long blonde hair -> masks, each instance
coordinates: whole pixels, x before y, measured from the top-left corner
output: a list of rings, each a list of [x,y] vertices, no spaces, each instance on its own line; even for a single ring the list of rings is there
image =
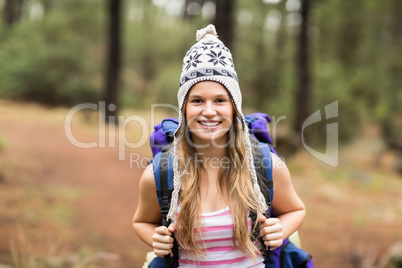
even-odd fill
[[[246,157],[246,147],[244,139],[244,133],[241,123],[236,113],[228,134],[228,143],[226,155],[229,159],[227,165],[221,167],[218,177],[218,192],[227,200],[233,219],[233,244],[246,255],[251,254],[255,260],[258,252],[258,250],[252,241],[250,232],[248,228],[248,214],[250,210],[256,211],[258,206],[255,195]],[[179,232],[177,236],[178,243],[185,251],[190,252],[199,256],[206,256],[202,249],[196,245],[196,240],[202,240],[201,232],[194,232],[195,229],[200,228],[201,200],[200,192],[201,178],[200,173],[205,167],[196,162],[195,148],[187,141],[189,130],[185,119],[181,127],[176,134],[180,140],[179,145],[179,164],[182,174],[182,192],[179,199],[181,205],[181,209],[177,221],[177,225]],[[251,229],[256,228],[257,222]]]

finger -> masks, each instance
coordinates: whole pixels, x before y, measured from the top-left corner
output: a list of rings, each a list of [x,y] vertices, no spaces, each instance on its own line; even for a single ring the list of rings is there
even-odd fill
[[[172,252],[171,250],[164,250],[154,249],[154,253],[159,257],[163,257],[162,258],[167,255],[170,254],[171,256]]]
[[[155,228],[154,232],[159,234],[161,235],[165,235],[170,236],[171,234],[171,233],[167,227],[163,226],[158,226],[160,227]]]
[[[152,246],[154,249],[155,250],[166,251],[166,252],[170,251],[173,247],[173,244],[169,243],[164,243],[156,242],[154,241],[152,245]]]
[[[160,257],[164,257],[166,255],[171,254],[172,251],[171,250],[173,247],[173,243],[164,243],[156,242],[154,241],[152,245],[155,254]]]
[[[267,220],[266,218],[265,224],[267,224],[269,226],[274,225],[281,222],[280,221],[278,218],[268,218]]]
[[[260,231],[259,236],[262,237],[269,234],[278,233],[282,233],[282,226],[280,224],[276,224],[276,225],[264,227],[260,229]]]
[[[260,223],[260,229],[270,226],[277,225],[275,224],[280,224],[280,220],[277,218],[270,218],[266,219],[263,223]]]
[[[167,244],[173,244],[174,239],[169,235],[161,235],[157,233],[153,233],[155,234],[152,236],[153,241],[155,242]]]
[[[264,215],[260,215],[258,219],[259,223],[264,223],[266,221],[266,217]]]
[[[171,223],[168,228],[168,232],[169,230],[172,234],[176,229],[176,224],[175,223]]]
[[[283,242],[283,240],[281,239],[277,239],[279,240],[265,241],[264,242],[264,243],[266,246],[271,248],[271,250],[273,250],[281,246]]]
[[[275,233],[269,234],[262,236],[262,238],[264,241],[268,241],[281,240],[283,238],[283,234],[280,232]]]

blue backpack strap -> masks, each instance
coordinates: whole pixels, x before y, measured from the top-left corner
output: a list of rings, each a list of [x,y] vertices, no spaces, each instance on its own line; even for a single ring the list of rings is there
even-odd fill
[[[258,175],[258,182],[266,200],[268,206],[270,209],[273,199],[274,195],[273,186],[272,163],[271,148],[268,144],[261,142],[250,136],[253,148],[254,148],[253,152],[254,156],[254,163],[256,171]]]
[[[271,153],[270,148],[268,144],[262,143],[250,135],[250,139],[253,147],[253,155],[254,165],[256,170],[258,183],[261,191],[265,197],[268,208],[264,215],[264,216],[269,219],[271,210],[270,211],[273,195],[272,165]],[[263,241],[260,237],[260,242],[262,246],[262,253],[264,257],[264,264],[270,257],[270,247],[266,248]],[[253,227],[257,219],[257,215],[255,211],[250,211],[250,216]],[[256,228],[252,236],[253,240],[257,238],[260,230]]]
[[[162,217],[162,225],[166,227],[170,225],[171,221],[167,219],[167,217],[170,207],[171,198],[173,190],[173,156],[169,152],[169,147],[164,147],[161,152],[155,155],[153,163],[153,168],[157,191],[158,201],[160,206]],[[176,267],[178,264],[178,246],[177,241],[178,240],[174,239],[174,245],[172,249],[173,255],[173,259],[170,254],[165,256],[165,262],[168,267]],[[173,233],[171,237],[175,238]]]
[[[152,160],[153,166],[153,171],[155,179],[157,191],[158,202],[160,207],[162,207],[162,200],[164,195],[168,195],[169,204],[170,202],[171,195],[173,191],[173,156],[167,152],[161,151],[154,156]],[[161,179],[161,172],[164,178],[165,174],[162,172],[166,172],[165,166],[167,169],[167,183]],[[168,161],[167,166],[165,160],[163,160],[167,155]],[[164,156],[163,159],[162,155]]]
[[[269,146],[271,145],[265,143],[259,142],[259,147],[261,151],[262,159],[262,163],[264,164],[266,181],[265,183],[269,190],[270,202],[272,203],[274,197],[273,182],[273,162],[271,153],[272,151],[272,146]]]

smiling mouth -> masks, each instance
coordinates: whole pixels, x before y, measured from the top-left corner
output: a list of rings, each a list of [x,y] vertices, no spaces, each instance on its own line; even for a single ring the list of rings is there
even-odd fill
[[[209,127],[214,127],[222,123],[219,121],[198,121],[198,124],[199,122],[202,126]]]

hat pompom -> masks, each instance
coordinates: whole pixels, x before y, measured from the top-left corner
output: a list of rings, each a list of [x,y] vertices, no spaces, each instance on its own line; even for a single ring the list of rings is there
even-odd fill
[[[200,30],[197,30],[196,35],[196,40],[197,42],[204,38],[207,34],[211,34],[215,36],[216,37],[218,37],[216,30],[214,25],[210,24],[208,26]]]

